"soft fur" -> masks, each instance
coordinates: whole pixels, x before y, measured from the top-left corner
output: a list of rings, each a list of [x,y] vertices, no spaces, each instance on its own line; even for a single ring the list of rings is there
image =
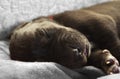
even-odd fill
[[[33,21],[29,23],[24,24],[15,30],[11,38],[10,45],[11,58],[15,60],[30,61],[51,61],[56,62],[63,65],[68,67],[71,68],[77,68],[82,66],[86,64],[87,60],[88,55],[89,56],[91,48],[90,50],[90,46],[91,47],[86,37],[79,32],[75,30],[58,24],[54,22],[49,20],[49,19],[42,18],[42,19],[34,21]]]
[[[76,29],[86,35],[87,38],[88,36],[89,41],[91,41],[94,45],[95,49],[106,49],[110,50],[113,55],[120,61],[120,31],[119,32],[120,28],[120,1],[112,1],[114,2],[109,2],[101,4],[100,4],[86,8],[85,8],[78,10],[71,11],[67,11],[63,13],[58,14],[53,16],[53,19],[62,24],[66,26],[69,26],[75,29]]]
[[[75,29],[76,29],[84,34],[89,40],[93,46],[92,53],[93,54],[96,53],[97,49],[99,52],[99,48],[101,50],[106,49],[110,50],[111,54],[116,57],[119,62],[120,62],[120,31],[120,1],[111,1],[113,2],[108,2],[96,5],[86,8],[76,10],[72,11],[67,11],[59,14],[53,15],[52,15],[54,20],[64,25],[64,26],[71,27]],[[90,59],[88,60],[95,60],[99,58],[98,56],[93,57],[94,55],[91,55]],[[97,64],[97,62],[95,63],[94,61],[93,65]],[[115,63],[114,60],[111,62]],[[102,61],[102,63],[104,62],[106,61]],[[109,57],[108,60],[110,60]],[[106,58],[107,60],[107,57]]]
[[[120,59],[119,46],[120,46],[119,39],[119,33],[117,29],[119,29],[119,10],[120,6],[119,4],[120,2],[108,2],[110,3],[106,3],[78,10],[64,12],[59,14],[53,15],[53,20],[57,21],[58,23],[55,22],[45,18],[40,18],[28,23],[26,23],[22,25],[14,31],[12,37],[11,36],[10,46],[11,58],[15,60],[28,61],[52,61],[61,64],[70,68],[78,68],[82,66],[87,64],[89,65],[93,65],[100,68],[108,74],[114,73],[118,73],[119,72],[118,67],[119,64],[116,58]],[[91,45],[90,46],[89,40],[93,46],[93,49],[91,49]],[[63,24],[65,26],[63,26],[59,24]],[[91,50],[92,50],[91,56],[90,54]],[[50,15],[46,18],[51,17]],[[114,56],[111,55],[112,52]],[[88,37],[89,41],[87,39]],[[76,30],[73,29],[78,29]]]

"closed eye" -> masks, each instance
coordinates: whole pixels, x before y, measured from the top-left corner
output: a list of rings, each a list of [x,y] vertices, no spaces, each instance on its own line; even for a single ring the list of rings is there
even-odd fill
[[[82,55],[82,51],[80,47],[81,46],[70,45],[68,46],[73,49],[71,50],[77,55]]]
[[[82,52],[79,48],[75,48],[74,50],[73,48],[73,52],[77,55],[81,55],[82,53]]]

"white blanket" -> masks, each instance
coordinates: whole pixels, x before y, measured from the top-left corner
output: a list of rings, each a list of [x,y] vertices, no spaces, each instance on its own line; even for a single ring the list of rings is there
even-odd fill
[[[113,75],[109,76],[104,76],[105,74],[100,70],[96,68],[91,66],[87,66],[80,69],[75,70],[71,70],[60,65],[52,62],[29,62],[29,63],[17,61],[10,60],[9,53],[9,41],[7,38],[10,34],[13,29],[22,22],[29,21],[39,16],[42,16],[62,12],[66,10],[70,10],[80,8],[87,6],[93,5],[94,4],[104,2],[109,0],[0,0],[0,79],[97,79],[95,78],[102,79],[112,79],[114,78],[112,77],[117,77],[113,79],[117,79],[120,77],[120,74]]]
[[[65,11],[66,10],[76,9],[79,8],[92,5],[94,4],[104,2],[109,0],[0,0],[0,39],[4,39],[10,34],[9,32],[16,26],[22,22],[29,21],[33,19],[34,18],[41,16],[50,15],[48,14],[53,14]]]

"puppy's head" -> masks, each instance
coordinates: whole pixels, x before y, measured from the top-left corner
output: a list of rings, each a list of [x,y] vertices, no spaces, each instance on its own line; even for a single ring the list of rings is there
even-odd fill
[[[21,27],[15,30],[11,38],[10,44],[10,48],[11,58],[15,60],[28,61],[42,61],[55,62],[68,67],[71,68],[77,68],[82,66],[86,64],[87,60],[88,55],[89,57],[90,51],[90,45],[87,39],[84,35],[77,31],[71,28],[66,27],[58,24],[54,22],[50,21],[46,19],[39,19],[41,20],[36,20],[36,21],[25,24]]]

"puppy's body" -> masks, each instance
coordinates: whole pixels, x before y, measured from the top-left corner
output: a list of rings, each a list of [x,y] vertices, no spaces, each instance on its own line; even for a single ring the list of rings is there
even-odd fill
[[[119,40],[120,34],[120,1],[112,1],[114,2],[109,2],[97,5],[91,7],[85,8],[78,10],[73,11],[69,11],[55,15],[53,15],[53,19],[62,24],[66,26],[71,26],[71,27],[76,29],[83,33],[84,34],[88,37],[89,41],[93,42],[95,49],[97,48],[98,49],[106,49],[110,50],[113,55],[120,61],[120,38]]]
[[[48,21],[45,24],[44,21],[41,21],[41,18],[29,23],[23,24],[20,28],[16,29],[11,38],[10,46],[11,58],[15,60],[30,61],[52,61],[61,64],[70,68],[78,68],[86,64],[88,59],[88,63],[100,68],[108,74],[113,73],[117,73],[119,72],[118,67],[118,62],[115,58],[116,56],[119,60],[120,55],[119,51],[120,49],[119,34],[118,30],[119,26],[119,13],[120,11],[118,10],[120,6],[117,2],[110,2],[108,3],[102,4],[87,8],[82,9],[80,10],[70,11],[54,15],[53,16],[53,20],[54,20],[61,24],[65,25],[66,26],[62,26],[54,22]],[[94,48],[89,58],[90,45],[89,42],[90,40],[94,45]],[[104,49],[109,49],[115,57],[112,56],[108,50],[102,50]],[[74,29],[69,28],[67,27],[70,27],[75,28]],[[74,30],[75,29],[79,30],[78,31]],[[87,38],[88,36],[89,41],[87,39],[86,36]],[[114,10],[114,13],[110,13],[113,12]],[[83,34],[79,33],[82,32]]]

